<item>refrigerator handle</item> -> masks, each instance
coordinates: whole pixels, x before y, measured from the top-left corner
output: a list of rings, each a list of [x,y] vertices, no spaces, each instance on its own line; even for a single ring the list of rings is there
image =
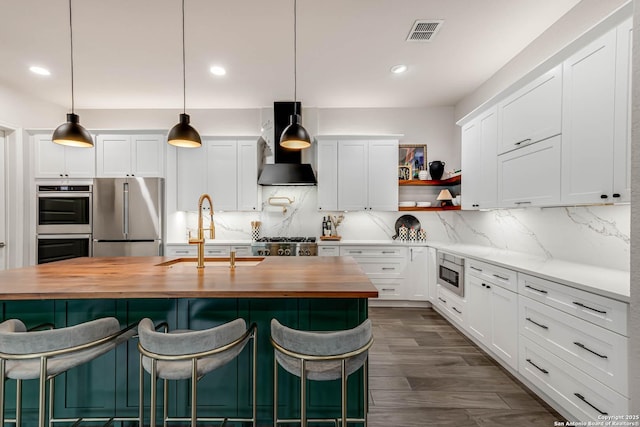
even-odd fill
[[[125,239],[129,238],[128,237],[129,227],[129,186],[126,181],[123,185],[123,230]]]

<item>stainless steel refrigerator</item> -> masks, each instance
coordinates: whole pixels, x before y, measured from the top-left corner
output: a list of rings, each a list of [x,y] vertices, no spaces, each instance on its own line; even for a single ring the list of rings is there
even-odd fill
[[[144,178],[130,177],[128,178],[98,178],[94,180],[93,195],[93,256],[151,256],[162,255],[163,232],[164,226],[164,178]]]

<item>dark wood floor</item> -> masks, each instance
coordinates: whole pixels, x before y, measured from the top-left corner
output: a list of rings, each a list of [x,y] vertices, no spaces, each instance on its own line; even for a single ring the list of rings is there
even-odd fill
[[[370,307],[369,316],[374,326],[375,343],[369,355],[370,377],[370,404],[369,427],[479,426],[550,426],[564,419],[536,397],[467,338],[459,332],[431,308],[390,308]]]

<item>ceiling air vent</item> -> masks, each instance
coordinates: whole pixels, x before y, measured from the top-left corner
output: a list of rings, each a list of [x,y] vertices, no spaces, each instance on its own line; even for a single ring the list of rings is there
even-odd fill
[[[412,42],[430,42],[435,36],[438,32],[442,26],[444,22],[443,20],[416,20],[413,25],[406,40]]]

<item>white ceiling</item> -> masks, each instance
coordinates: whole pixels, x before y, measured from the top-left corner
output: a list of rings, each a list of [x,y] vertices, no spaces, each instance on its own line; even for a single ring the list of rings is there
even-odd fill
[[[576,4],[580,0],[298,0],[298,99],[307,107],[418,107],[452,105],[470,93]],[[73,0],[76,108],[182,108],[181,26],[181,0]],[[186,0],[186,36],[187,108],[251,108],[271,106],[274,100],[293,100],[293,0]],[[70,108],[70,86],[68,0],[0,0],[0,83]],[[432,43],[411,43],[405,41],[415,19],[444,19],[444,24]],[[27,71],[32,64],[47,67],[53,73],[46,78]],[[214,64],[224,65],[228,72],[223,78],[215,77],[207,70]],[[408,65],[409,71],[402,75],[392,75],[388,70],[399,62]]]

